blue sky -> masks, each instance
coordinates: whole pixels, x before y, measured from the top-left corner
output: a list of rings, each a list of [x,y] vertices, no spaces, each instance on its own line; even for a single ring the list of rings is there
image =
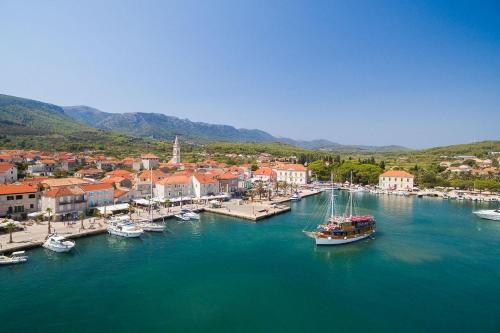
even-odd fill
[[[500,2],[494,1],[176,1],[0,1],[0,92],[63,105],[88,105],[109,112],[158,112],[198,121],[228,124],[238,127],[263,129],[275,135],[303,139],[327,139],[345,144],[402,145],[416,148],[500,138]]]

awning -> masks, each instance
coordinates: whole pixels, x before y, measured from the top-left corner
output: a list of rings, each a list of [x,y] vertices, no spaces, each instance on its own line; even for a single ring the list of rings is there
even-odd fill
[[[148,206],[150,205],[150,201],[145,199],[139,198],[141,199],[133,199],[133,202],[138,205]]]
[[[97,209],[102,215],[107,214],[105,215],[114,214],[115,212],[124,211],[125,211],[129,209],[129,204],[127,203],[121,203],[123,204],[118,204],[106,206],[94,207],[94,209]]]
[[[36,218],[38,216],[48,216],[48,213],[46,212],[39,211],[37,212],[33,212],[26,215],[31,218]]]

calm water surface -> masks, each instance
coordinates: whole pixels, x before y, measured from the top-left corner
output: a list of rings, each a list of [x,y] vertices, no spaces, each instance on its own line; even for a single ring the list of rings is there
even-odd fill
[[[318,248],[311,239],[304,236],[302,230],[316,225],[329,197],[325,193],[292,204],[294,211],[257,223],[203,213],[201,222],[194,224],[168,221],[169,233],[144,235],[142,239],[122,239],[104,235],[77,240],[77,251],[72,254],[57,254],[41,249],[31,251],[29,264],[0,268],[1,332],[53,332],[59,329],[70,332],[150,332],[309,332],[322,330],[341,332],[500,332],[500,223],[477,219],[470,213],[473,209],[489,206],[464,202],[355,194],[360,213],[374,214],[377,219],[378,231],[375,238],[340,247]],[[347,201],[343,193],[338,201]]]

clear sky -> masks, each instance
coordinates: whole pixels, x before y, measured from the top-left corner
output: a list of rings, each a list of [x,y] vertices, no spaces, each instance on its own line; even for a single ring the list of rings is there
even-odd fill
[[[273,1],[208,1],[34,1],[0,0],[0,93],[35,99],[62,105],[88,105],[109,112],[157,112],[193,120],[266,130],[275,135],[303,139],[327,139],[345,144],[402,145],[416,148],[500,138],[500,1],[349,1]]]

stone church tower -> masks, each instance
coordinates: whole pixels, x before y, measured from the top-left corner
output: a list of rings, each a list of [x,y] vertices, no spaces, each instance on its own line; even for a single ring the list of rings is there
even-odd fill
[[[171,160],[170,159],[170,163],[181,163],[181,149],[179,141],[177,136],[176,135],[175,140],[173,146],[173,156]]]

